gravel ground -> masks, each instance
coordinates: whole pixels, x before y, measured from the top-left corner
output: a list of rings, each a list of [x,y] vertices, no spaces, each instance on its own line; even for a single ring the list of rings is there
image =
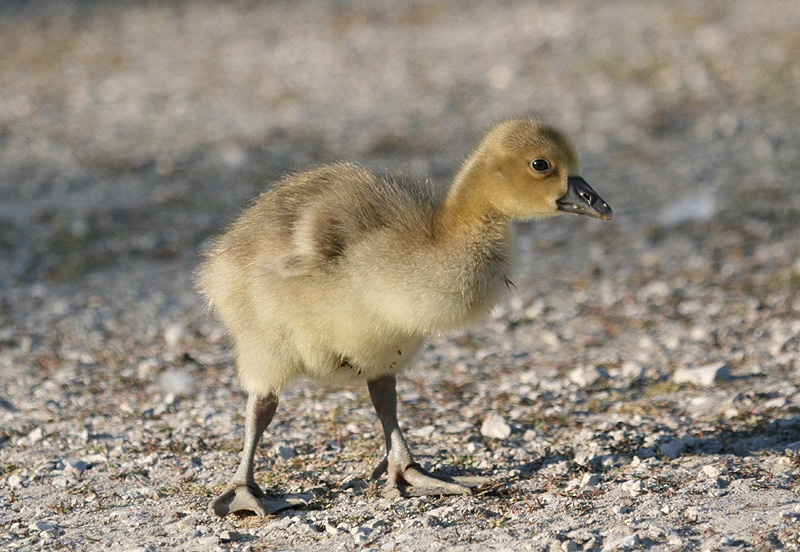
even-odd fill
[[[795,0],[767,2],[426,2],[98,2],[61,1],[49,3],[5,2],[0,12],[0,383],[0,548],[34,550],[535,550],[800,550],[800,54],[800,7]],[[491,476],[494,481],[471,497],[385,499],[366,475],[382,455],[382,436],[364,388],[324,389],[302,382],[287,390],[257,460],[257,479],[272,495],[293,495],[302,505],[267,518],[213,518],[205,508],[234,471],[242,441],[244,398],[235,380],[225,335],[193,290],[192,276],[202,244],[270,180],[290,169],[333,159],[357,159],[372,167],[446,179],[493,119],[532,114],[542,115],[574,137],[587,179],[616,210],[613,224],[565,216],[518,226],[520,264],[510,300],[483,325],[433,340],[399,383],[400,413],[413,449],[424,466]]]

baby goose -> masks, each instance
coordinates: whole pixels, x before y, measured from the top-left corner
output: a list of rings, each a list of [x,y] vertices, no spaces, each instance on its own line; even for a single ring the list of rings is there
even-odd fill
[[[395,374],[409,364],[427,336],[469,324],[489,314],[508,288],[511,250],[510,220],[547,216],[563,211],[611,221],[613,211],[581,177],[576,153],[567,138],[539,120],[517,119],[500,123],[491,129],[464,163],[450,187],[440,191],[430,183],[401,180],[378,175],[356,164],[334,164],[291,175],[264,192],[213,244],[200,269],[199,287],[233,337],[238,375],[248,394],[244,446],[239,467],[223,494],[210,503],[211,510],[219,516],[248,510],[262,517],[273,510],[254,479],[254,456],[257,444],[276,411],[280,388],[295,377],[307,376],[329,385],[364,380],[383,428],[387,453],[372,477],[387,473],[386,493],[414,494],[469,494],[470,488],[454,479],[430,474],[414,461],[397,422]]]

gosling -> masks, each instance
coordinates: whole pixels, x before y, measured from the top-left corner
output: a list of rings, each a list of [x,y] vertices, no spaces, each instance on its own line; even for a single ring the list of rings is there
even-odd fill
[[[254,460],[257,444],[274,416],[282,386],[303,375],[329,386],[364,381],[384,432],[387,454],[371,475],[376,479],[386,472],[385,495],[469,495],[471,481],[431,474],[415,462],[398,424],[396,402],[396,374],[408,366],[426,337],[474,323],[488,314],[508,289],[512,247],[510,222],[568,212],[611,221],[612,210],[581,176],[575,149],[561,133],[539,120],[513,119],[494,125],[463,164],[450,186],[442,190],[429,183],[378,175],[357,164],[343,163],[323,166],[286,177],[259,196],[211,246],[199,270],[199,288],[233,337],[238,376],[248,395],[243,450],[239,466],[224,492],[209,504],[217,516],[251,512],[262,517],[275,510],[254,479]]]

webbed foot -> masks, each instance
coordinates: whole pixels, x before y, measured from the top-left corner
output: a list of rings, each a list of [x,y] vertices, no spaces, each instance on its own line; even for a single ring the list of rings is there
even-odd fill
[[[382,494],[387,498],[418,496],[467,495],[472,495],[472,488],[486,484],[490,482],[490,478],[474,476],[452,476],[433,474],[425,470],[418,464],[414,462],[402,468],[398,466],[392,466],[385,460],[373,471],[373,477],[379,477],[383,472],[387,472],[387,481]]]
[[[297,506],[295,502],[279,499],[268,499],[258,486],[238,485],[232,484],[223,493],[211,502],[209,508],[216,516],[223,517],[231,513],[242,514],[249,512],[260,517],[264,517],[281,510]]]

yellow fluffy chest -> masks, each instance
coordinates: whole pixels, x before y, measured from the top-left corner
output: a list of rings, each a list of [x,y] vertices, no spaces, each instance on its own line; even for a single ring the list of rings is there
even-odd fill
[[[315,328],[299,328],[295,335],[298,340],[298,349],[303,355],[303,364],[307,375],[330,383],[373,379],[402,370],[414,359],[425,337],[423,333],[409,333],[388,324],[368,308],[359,307],[356,301],[340,300],[338,309],[319,314]]]
[[[390,255],[387,247],[354,252],[349,277],[353,283],[353,288],[361,290],[364,303],[371,306],[384,323],[410,333],[429,334],[447,331],[477,322],[487,315],[508,292],[508,275],[511,269],[511,239],[505,226],[492,233],[465,236],[459,241],[425,247],[397,249]],[[377,249],[381,254],[382,264],[371,262]],[[386,240],[396,244],[398,240]]]

